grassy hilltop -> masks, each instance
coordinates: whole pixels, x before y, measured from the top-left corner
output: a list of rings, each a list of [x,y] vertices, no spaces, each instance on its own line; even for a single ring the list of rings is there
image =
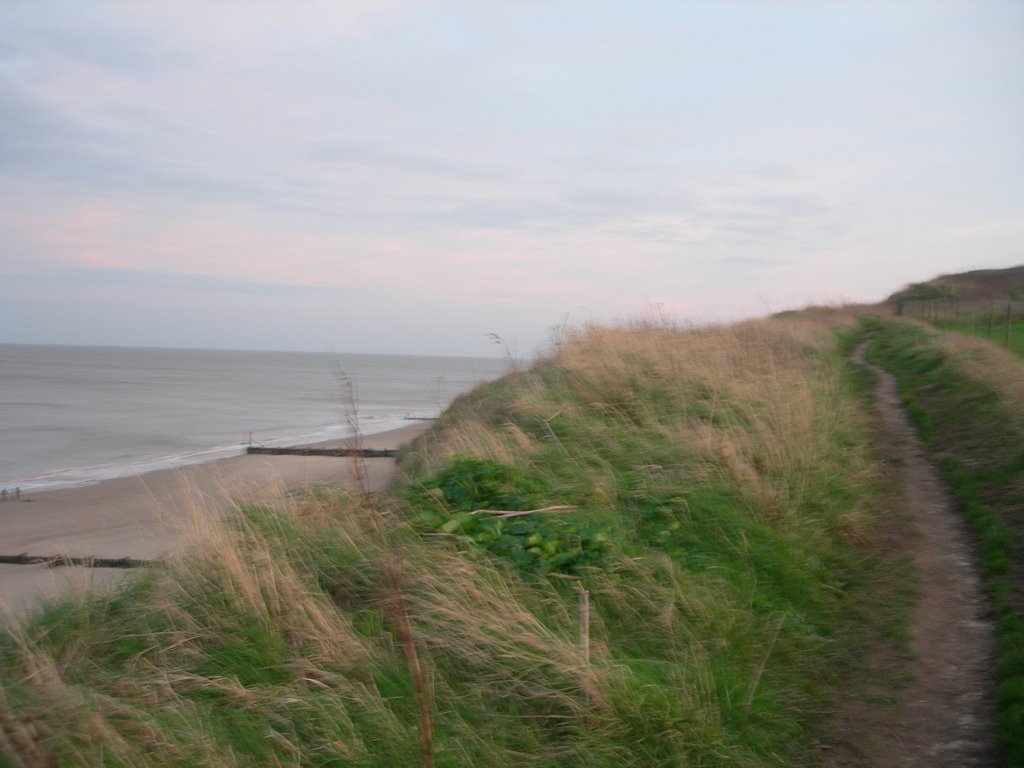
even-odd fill
[[[980,337],[1011,350],[1024,357],[1024,265],[1003,269],[979,270],[956,274],[942,275],[924,283],[912,284],[889,297],[885,303],[893,310],[902,315],[927,321],[943,329]]]
[[[917,300],[948,297],[953,298],[985,300],[1005,300],[1020,301],[1024,300],[1024,265],[1000,269],[987,269],[941,275],[925,282],[911,284],[890,296],[885,302],[894,304],[900,300]]]
[[[821,745],[840,738],[830,717],[842,698],[869,696],[867,657],[884,659],[886,679],[898,685],[912,575],[891,542],[910,538],[891,504],[872,445],[868,379],[845,359],[856,338],[885,331],[842,312],[819,311],[722,328],[687,329],[660,322],[572,331],[545,360],[460,397],[435,427],[403,452],[398,481],[386,496],[327,491],[286,498],[273,507],[243,508],[203,534],[191,555],[150,573],[118,595],[50,605],[26,624],[0,633],[0,765],[309,766],[793,766],[818,764]],[[1012,725],[1015,678],[1004,696],[1004,722]],[[1012,617],[1018,594],[1009,588],[1006,615]],[[993,546],[1006,546],[1006,530],[997,529]]]

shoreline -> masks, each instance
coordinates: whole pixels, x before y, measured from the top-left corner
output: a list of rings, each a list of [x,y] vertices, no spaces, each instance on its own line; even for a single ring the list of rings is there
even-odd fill
[[[354,439],[349,427],[337,426],[305,434],[265,437],[261,440],[216,445],[175,454],[159,455],[107,464],[73,466],[68,468],[25,473],[0,479],[0,488],[7,491],[6,500],[12,500],[18,490],[23,495],[29,495],[81,488],[109,481],[169,470],[174,471],[245,455],[249,446],[274,448],[329,447],[348,445]],[[440,416],[418,416],[405,415],[371,419],[359,425],[361,438],[364,442],[375,435],[400,431],[416,423],[436,421]]]
[[[4,530],[0,554],[43,556],[97,557],[151,559],[181,553],[189,543],[188,529],[193,520],[217,518],[230,504],[279,498],[285,491],[325,484],[344,488],[352,482],[351,459],[316,456],[241,455],[129,476],[105,479],[94,484],[22,493],[22,499],[0,502],[0,523]],[[44,565],[0,565],[0,616],[22,613],[41,599],[71,590],[80,592],[124,579],[124,571],[72,567],[48,568]],[[361,447],[385,449],[403,446],[430,427],[431,421],[418,421],[407,426],[360,437]],[[371,490],[384,489],[393,472],[394,458],[366,459]],[[351,446],[352,437],[305,444],[322,448]]]

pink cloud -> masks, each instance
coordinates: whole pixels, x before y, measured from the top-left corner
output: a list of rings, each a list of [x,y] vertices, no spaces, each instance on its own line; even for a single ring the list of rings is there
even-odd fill
[[[123,242],[127,227],[126,217],[118,207],[106,201],[92,201],[62,208],[56,200],[52,212],[45,216],[37,214],[19,214],[12,223],[19,238],[38,247],[42,254],[52,257],[44,260],[61,265],[94,268],[128,268],[132,266],[131,260],[123,251]]]

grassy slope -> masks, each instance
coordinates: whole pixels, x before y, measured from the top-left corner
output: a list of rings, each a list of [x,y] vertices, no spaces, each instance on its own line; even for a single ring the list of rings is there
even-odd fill
[[[589,330],[569,337],[552,359],[462,397],[434,430],[405,452],[403,482],[390,500],[328,495],[282,501],[280,509],[245,509],[229,526],[206,532],[194,554],[113,597],[52,606],[26,626],[0,634],[0,758],[12,765],[258,765],[377,766],[430,764],[429,752],[438,766],[751,766],[812,764],[839,686],[855,675],[872,632],[878,572],[871,546],[876,493],[860,404],[828,319],[812,317],[693,332],[658,326]],[[511,518],[468,514],[472,508],[573,507]]]
[[[958,335],[939,335],[918,324],[874,320],[866,321],[866,328],[873,342],[869,358],[896,374],[905,403],[921,436],[931,448],[975,532],[987,589],[996,612],[1000,654],[998,669],[998,730],[1007,751],[1006,765],[1024,765],[1024,361],[988,343]]]
[[[1024,358],[1024,320],[1015,320],[1007,324],[1003,322],[1003,318],[997,318],[993,327],[987,326],[987,318],[982,318],[974,322],[966,321],[957,322],[943,321],[935,324],[941,329],[955,331],[985,339],[1008,349],[1018,355]]]
[[[932,281],[935,285],[947,287],[957,295],[980,298],[1021,300],[1024,296],[1024,265],[1002,269],[978,270],[941,276]]]
[[[892,295],[886,302],[892,303],[899,299],[927,299],[943,296],[953,296],[983,300],[1024,300],[1024,265],[1002,269],[979,270],[942,275],[923,283],[913,284]]]
[[[886,302],[895,307],[898,301],[910,301],[904,311],[907,316],[931,322],[945,330],[953,330],[990,340],[1024,356],[1024,320],[1021,316],[1021,304],[1012,305],[1009,323],[1006,317],[1006,301],[1021,302],[1024,298],[1024,265],[1003,269],[983,270],[943,275],[924,283],[913,284],[889,297]],[[927,305],[929,299],[941,299],[933,306]]]

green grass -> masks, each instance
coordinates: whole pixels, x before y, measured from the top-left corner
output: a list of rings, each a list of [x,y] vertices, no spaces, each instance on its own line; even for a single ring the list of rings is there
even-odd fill
[[[966,312],[953,317],[951,312],[947,317],[940,310],[939,315],[929,319],[927,312],[918,318],[932,323],[935,327],[945,331],[951,331],[986,340],[1024,356],[1024,318],[1020,317],[1021,306],[1017,306],[1008,324],[1005,308],[996,307],[992,311]],[[912,311],[913,316],[919,316]]]
[[[924,440],[939,459],[939,465],[976,537],[987,592],[995,611],[999,646],[997,707],[998,713],[997,729],[1006,751],[1006,766],[1024,765],[1024,547],[1024,433],[1019,416],[1011,411],[1009,403],[988,384],[970,376],[957,354],[937,347],[931,334],[911,324],[870,319],[864,321],[865,332],[872,341],[868,359],[894,373],[913,422]]]
[[[946,330],[953,331],[986,339],[997,345],[1002,346],[1024,357],[1024,319],[1014,319],[1007,325],[1003,316],[996,316],[991,327],[989,325],[989,317],[976,318],[974,322],[942,320],[935,323],[936,327]]]
[[[195,552],[116,595],[51,605],[21,628],[0,631],[0,755],[12,765],[388,766],[426,764],[424,735],[437,766],[814,766],[818,742],[828,739],[836,700],[864,675],[864,657],[875,644],[902,641],[904,571],[884,562],[873,542],[880,502],[862,409],[865,388],[835,345],[832,330],[807,321],[782,320],[711,332],[688,332],[670,328],[596,329],[569,338],[553,358],[461,397],[433,430],[403,452],[401,481],[388,498],[318,493],[273,507],[249,507],[209,534]]]

